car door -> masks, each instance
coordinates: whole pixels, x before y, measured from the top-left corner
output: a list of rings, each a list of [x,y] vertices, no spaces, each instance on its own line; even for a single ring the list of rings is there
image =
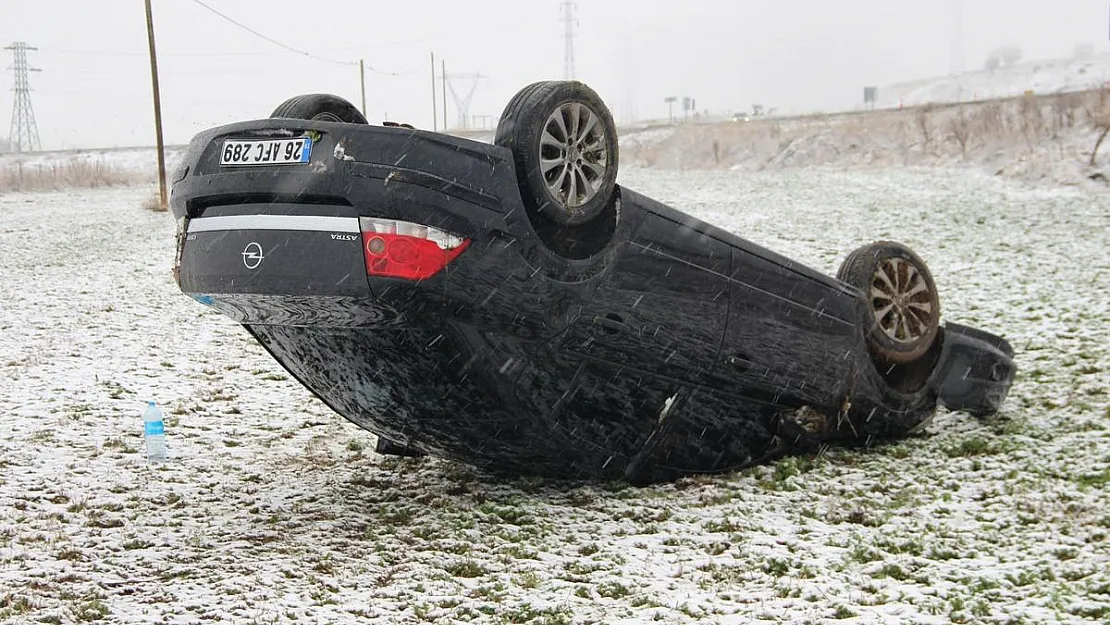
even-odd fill
[[[702,232],[650,211],[629,241],[624,242],[609,272],[583,299],[563,342],[563,348],[609,367],[614,372],[640,373],[696,384],[711,384],[728,315],[730,250],[727,244]]]
[[[730,369],[735,383],[732,392],[757,401],[793,407],[805,405],[834,410],[839,406],[851,374],[851,352],[857,330],[853,321],[854,297],[836,281],[795,262],[743,241],[733,248],[730,278],[730,316],[720,357],[722,366]]]

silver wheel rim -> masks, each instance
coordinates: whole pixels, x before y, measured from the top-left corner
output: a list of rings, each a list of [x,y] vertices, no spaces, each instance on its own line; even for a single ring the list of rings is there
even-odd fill
[[[605,129],[598,116],[590,107],[578,102],[568,102],[558,107],[546,120],[539,147],[540,168],[550,195],[566,209],[570,211],[590,201],[601,189],[608,165]]]
[[[900,344],[910,344],[928,335],[934,323],[936,313],[932,301],[932,293],[924,276],[913,263],[901,258],[888,258],[880,262],[873,275],[870,293],[873,312],[878,325],[889,338]]]

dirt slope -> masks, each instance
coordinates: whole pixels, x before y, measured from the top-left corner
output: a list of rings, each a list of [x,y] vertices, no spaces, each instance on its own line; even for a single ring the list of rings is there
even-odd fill
[[[625,129],[621,138],[621,164],[670,169],[720,169],[759,170],[819,166],[862,167],[914,166],[976,166],[996,174],[1051,183],[1105,189],[1110,155],[1103,153],[1091,167],[1091,152],[1102,129],[1110,122],[1110,89],[1035,97],[1021,97],[962,104],[930,105],[912,108],[705,124],[686,124]]]

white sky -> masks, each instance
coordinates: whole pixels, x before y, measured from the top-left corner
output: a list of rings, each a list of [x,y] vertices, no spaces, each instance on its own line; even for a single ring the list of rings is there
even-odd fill
[[[1099,53],[1109,50],[1107,0],[670,0],[577,0],[575,49],[577,77],[597,89],[619,120],[666,117],[665,96],[692,96],[699,110],[724,112],[748,109],[755,102],[785,110],[851,109],[861,100],[863,85],[883,85],[947,73],[952,65],[955,5],[961,4],[964,66],[977,70],[990,50],[1009,43],[1021,46],[1027,60],[1069,57],[1078,43],[1092,44]],[[367,71],[368,116],[373,123],[388,118],[432,127],[430,51],[446,61],[448,74],[482,74],[469,112],[494,118],[517,89],[534,80],[563,78],[564,50],[560,0],[413,0],[391,3],[368,0],[203,0],[225,14],[278,41],[322,57],[368,65],[393,75]],[[143,0],[0,0],[0,44],[23,41],[40,49],[28,58],[42,72],[31,74],[32,98],[44,149],[153,144],[153,118]],[[191,0],[153,0],[167,143],[183,143],[204,127],[265,116],[285,98],[306,92],[332,92],[359,103],[358,68],[301,57],[236,27]],[[0,136],[7,136],[11,116],[13,75],[6,70],[0,78]],[[456,126],[456,109],[449,95],[449,121]],[[12,54],[5,50],[0,68],[11,66]],[[464,93],[470,84],[457,78],[455,88]]]

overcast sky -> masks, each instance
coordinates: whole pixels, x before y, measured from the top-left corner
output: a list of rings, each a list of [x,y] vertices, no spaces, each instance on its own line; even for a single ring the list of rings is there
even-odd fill
[[[963,66],[977,70],[991,49],[1010,44],[1021,45],[1026,59],[1065,58],[1081,43],[1108,52],[1108,0],[577,0],[574,46],[577,77],[597,89],[619,120],[666,117],[665,96],[693,96],[698,109],[722,112],[745,110],[755,102],[789,111],[856,107],[864,85],[884,85],[948,73],[953,64],[954,15],[961,14]],[[286,97],[306,92],[332,92],[359,103],[358,59],[365,59],[368,116],[375,124],[385,117],[431,128],[432,118],[430,51],[445,61],[456,90],[464,96],[472,82],[460,76],[481,73],[469,112],[494,118],[517,89],[531,81],[564,77],[564,45],[561,0],[411,0],[390,3],[365,0],[202,0],[222,13],[283,44],[335,62],[317,60],[285,50],[225,20],[191,0],[153,0],[167,143],[182,143],[204,127],[265,116]],[[44,149],[153,144],[153,119],[143,0],[0,0],[0,42],[25,41],[39,50],[31,53],[33,102]],[[0,79],[0,136],[7,136],[12,110],[12,73],[6,70]],[[456,125],[456,108],[449,95],[449,122]],[[2,68],[12,65],[12,53],[4,50]]]

